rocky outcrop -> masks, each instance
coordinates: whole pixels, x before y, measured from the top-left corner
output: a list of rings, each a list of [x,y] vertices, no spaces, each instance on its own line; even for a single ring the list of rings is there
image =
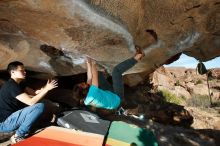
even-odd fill
[[[150,76],[151,85],[152,85],[154,89],[159,90],[163,90],[168,91],[172,94],[176,95],[178,97],[184,97],[184,99],[189,99],[193,96],[199,95],[204,96],[209,96],[209,93],[207,83],[207,76],[205,75],[199,75],[196,71],[195,69],[179,68],[166,68],[162,67],[158,69]],[[209,82],[210,90],[211,95],[214,100],[219,100],[220,86],[218,79],[219,74],[218,69],[211,69],[208,74],[209,78]]]
[[[83,64],[84,56],[88,55],[97,60],[100,65],[111,71],[112,67],[123,60],[132,56],[134,52],[134,44],[137,44],[144,48],[146,55],[142,62],[126,73],[140,72],[144,71],[148,74],[152,72],[164,63],[169,63],[177,59],[182,52],[194,57],[202,61],[206,61],[214,58],[220,55],[219,49],[220,15],[220,5],[218,0],[206,1],[208,0],[191,0],[175,1],[169,0],[165,2],[161,1],[139,0],[140,1],[126,0],[121,1],[117,0],[70,0],[66,1],[52,0],[12,0],[2,0],[0,4],[0,69],[4,69],[9,62],[13,60],[19,60],[25,62],[25,65],[31,70],[48,73],[55,75],[71,75],[80,73],[85,71]]]
[[[140,85],[129,89],[131,93],[125,97],[129,98],[127,100],[128,103],[133,101],[133,102],[137,104],[137,106],[135,107],[128,107],[127,110],[127,114],[130,115],[134,115],[138,116],[143,115],[148,119],[152,119],[154,121],[165,124],[176,125],[186,127],[190,127],[190,126],[193,122],[193,118],[191,115],[183,106],[165,102],[162,96],[152,93],[149,92],[146,88],[146,86]],[[125,92],[128,92],[128,88]]]
[[[137,116],[144,115],[147,119],[151,119],[154,121],[165,124],[182,126],[185,127],[190,127],[190,126],[193,122],[193,118],[190,113],[186,110],[185,110],[183,106],[181,106],[169,103],[164,103],[162,104],[158,102],[155,102],[149,105],[145,104],[146,105],[140,104],[139,104],[137,108],[133,109],[128,109],[127,112],[130,115],[139,115]]]
[[[220,79],[220,69],[216,68],[218,69],[211,69],[209,73],[209,76],[213,78]]]
[[[193,127],[195,129],[211,129],[220,130],[220,125],[219,110],[217,109],[218,110],[211,108],[203,108],[189,107],[185,107],[194,118],[194,121],[192,125],[190,126]]]
[[[164,67],[160,67],[162,68],[158,68],[152,75],[151,73],[150,79],[150,83],[151,83],[153,87],[157,87],[161,86],[171,89],[175,88],[174,87],[175,82],[176,81],[172,80],[172,77],[169,72],[168,73]]]

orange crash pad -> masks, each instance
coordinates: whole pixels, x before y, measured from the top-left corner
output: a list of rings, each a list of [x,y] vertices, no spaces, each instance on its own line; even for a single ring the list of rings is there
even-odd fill
[[[28,138],[23,141],[17,143],[12,146],[101,146],[103,145],[104,137],[103,135],[96,134],[78,131],[76,131],[60,127],[51,126],[36,134]]]

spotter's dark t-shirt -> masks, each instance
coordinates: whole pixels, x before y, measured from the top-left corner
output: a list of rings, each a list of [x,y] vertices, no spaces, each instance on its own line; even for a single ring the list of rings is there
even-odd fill
[[[16,83],[13,79],[10,79],[1,87],[0,92],[0,122],[2,122],[3,121],[13,113],[27,106],[27,105],[21,102],[17,99],[16,100],[16,96],[20,95],[20,94],[24,93],[25,86],[21,83],[20,84]]]

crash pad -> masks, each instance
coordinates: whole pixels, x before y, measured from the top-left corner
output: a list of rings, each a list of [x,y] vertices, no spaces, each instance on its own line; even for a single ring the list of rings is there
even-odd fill
[[[142,128],[135,125],[126,123],[121,121],[113,121],[111,125],[109,131],[108,136],[107,134],[106,146],[158,146],[156,138],[152,131],[149,129]]]
[[[104,136],[96,134],[78,131],[76,131],[60,127],[52,126],[51,126],[36,134],[28,138],[23,141],[17,143],[12,146],[102,146],[103,144]]]
[[[107,133],[111,122],[107,120],[102,119],[97,115],[96,114],[89,111],[83,110],[78,110],[74,109],[74,110],[64,112],[62,116],[58,118],[57,123],[59,126],[64,127],[70,129],[80,130],[83,131],[98,134],[105,136]]]

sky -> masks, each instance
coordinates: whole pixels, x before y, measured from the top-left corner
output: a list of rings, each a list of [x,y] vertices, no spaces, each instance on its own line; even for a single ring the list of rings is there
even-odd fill
[[[168,65],[163,65],[166,67],[181,67],[192,68],[196,68],[196,67],[198,63],[198,62],[195,58],[187,56],[188,55],[182,54],[178,60]],[[217,58],[210,60],[206,62],[203,62],[205,65],[207,69],[216,68],[220,68],[220,57],[217,57]]]

